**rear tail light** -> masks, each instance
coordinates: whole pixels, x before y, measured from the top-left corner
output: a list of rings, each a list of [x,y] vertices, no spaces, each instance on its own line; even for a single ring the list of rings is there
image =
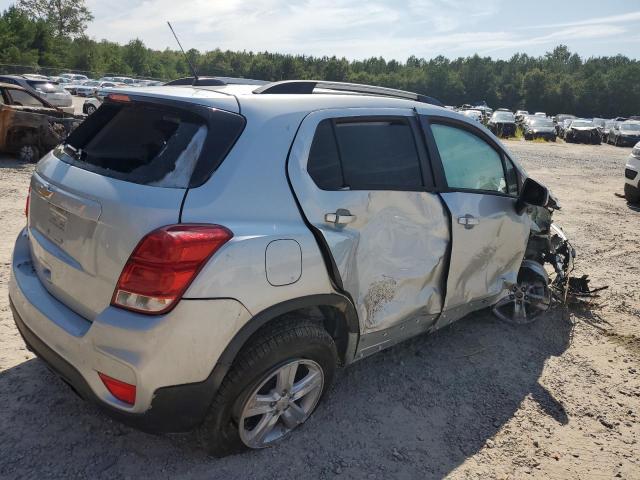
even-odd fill
[[[112,101],[119,102],[129,102],[131,101],[129,96],[124,94],[116,94],[112,93],[107,95],[107,98]]]
[[[158,314],[167,312],[174,307],[204,264],[218,249],[233,237],[232,232],[221,225],[180,224],[163,227],[152,232],[142,239],[127,262],[119,278],[112,300],[112,305],[147,314]]]
[[[123,402],[131,405],[135,405],[136,393],[136,386],[121,381],[108,376],[100,372],[97,373],[107,389],[114,397]]]

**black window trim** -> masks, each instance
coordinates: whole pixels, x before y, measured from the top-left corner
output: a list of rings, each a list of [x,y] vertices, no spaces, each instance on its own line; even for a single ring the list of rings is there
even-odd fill
[[[318,189],[325,191],[384,191],[417,192],[436,192],[436,185],[428,150],[425,144],[419,123],[415,115],[372,115],[364,115],[329,117],[319,120],[315,126],[312,142],[315,138],[318,127],[322,121],[330,120],[331,128],[338,155],[343,184],[345,184],[341,147],[336,132],[336,124],[343,123],[369,123],[390,121],[401,122],[409,126],[412,135],[414,147],[417,153],[422,185],[415,187],[384,185],[360,185],[356,188],[349,186],[339,189],[329,189],[320,187],[310,175],[311,180]]]
[[[486,194],[511,198],[518,198],[521,183],[520,174],[513,161],[510,157],[493,138],[477,127],[459,119],[444,116],[434,115],[427,115],[421,114],[420,121],[432,166],[438,192],[443,193],[454,192]],[[494,149],[501,159],[505,182],[507,182],[507,175],[506,162],[509,161],[513,166],[516,177],[516,184],[518,189],[516,194],[503,193],[498,191],[449,187],[446,178],[443,165],[431,127],[432,124],[437,124],[455,127],[468,132],[478,137],[488,143],[490,147]]]

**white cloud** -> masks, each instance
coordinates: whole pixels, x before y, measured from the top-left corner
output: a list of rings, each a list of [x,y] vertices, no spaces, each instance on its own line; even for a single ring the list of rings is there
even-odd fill
[[[469,55],[475,53],[509,56],[517,50],[537,55],[560,43],[586,48],[597,43],[600,49],[597,54],[614,54],[621,52],[635,57],[640,43],[632,34],[640,24],[640,11],[579,20],[573,15],[557,15],[558,23],[546,24],[548,8],[558,0],[538,0],[539,5],[530,8],[509,0],[340,0],[262,0],[256,3],[245,0],[192,0],[187,3],[168,0],[87,0],[97,19],[90,25],[89,34],[95,38],[105,38],[123,43],[137,37],[153,48],[177,48],[166,24],[167,19],[172,22],[185,48],[263,51],[321,56],[328,55],[345,56],[352,59],[379,56],[404,60],[411,55],[430,57],[442,54],[449,57]],[[605,40],[618,38],[626,32],[625,41],[606,45]],[[581,0],[585,5],[590,2],[600,5],[597,0]],[[554,29],[542,34],[533,29]],[[593,51],[577,49],[583,54],[592,55]],[[525,20],[529,25],[520,27]]]

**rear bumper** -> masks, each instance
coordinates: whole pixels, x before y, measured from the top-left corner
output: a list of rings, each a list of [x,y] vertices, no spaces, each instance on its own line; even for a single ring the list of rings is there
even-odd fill
[[[10,301],[11,308],[15,323],[27,347],[43,361],[82,398],[96,405],[109,416],[126,424],[147,432],[156,433],[181,432],[191,430],[201,423],[206,414],[212,398],[211,392],[213,385],[207,381],[191,384],[160,388],[155,393],[150,407],[146,412],[138,414],[117,409],[101,400],[92,389],[79,371],[51,348],[31,330],[26,325],[15,308],[12,301]]]
[[[215,393],[213,370],[220,356],[237,332],[251,316],[238,301],[228,299],[214,300],[183,300],[168,315],[146,316],[111,307],[106,308],[92,323],[78,315],[52,296],[44,287],[33,269],[27,235],[23,230],[16,241],[9,287],[9,297],[16,325],[30,348],[84,398],[95,403],[108,413],[127,423],[147,431],[157,432],[184,431],[191,429],[203,419]],[[121,402],[108,391],[98,376],[98,372],[136,386],[136,400],[134,406]]]

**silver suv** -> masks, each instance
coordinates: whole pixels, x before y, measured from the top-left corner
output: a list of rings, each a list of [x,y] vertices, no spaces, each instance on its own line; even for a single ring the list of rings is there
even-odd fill
[[[28,346],[81,395],[123,421],[153,432],[184,431],[197,427],[206,448],[215,455],[268,446],[307,420],[330,385],[337,366],[356,361],[415,335],[439,329],[475,310],[492,307],[499,317],[523,323],[546,309],[569,256],[564,235],[551,222],[551,212],[558,206],[545,187],[528,178],[501,143],[486,128],[422,95],[370,86],[310,81],[292,81],[264,84],[140,88],[109,94],[102,106],[38,164],[31,180],[27,226],[16,239],[9,293],[15,321]],[[552,283],[546,273],[551,264],[559,272]]]

